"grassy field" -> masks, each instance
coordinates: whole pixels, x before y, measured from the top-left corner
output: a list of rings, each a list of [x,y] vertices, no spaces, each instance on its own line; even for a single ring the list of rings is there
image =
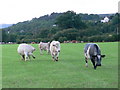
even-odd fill
[[[12,45],[2,45],[2,87],[5,88],[117,88],[118,86],[118,43],[116,42],[112,42],[110,43],[98,43],[101,49],[102,53],[106,55],[106,56],[102,61],[102,66],[97,68],[97,70],[94,70],[92,65],[90,61],[88,63],[89,67],[85,67],[84,55],[83,50],[85,43],[73,44],[72,43],[66,44],[61,44],[61,50],[58,62],[53,62],[51,56],[44,52],[44,55],[40,55],[40,54],[37,43],[32,45],[33,46],[37,49],[34,53],[37,59],[25,62],[20,59],[21,58],[18,54],[16,50],[17,50],[18,44]]]

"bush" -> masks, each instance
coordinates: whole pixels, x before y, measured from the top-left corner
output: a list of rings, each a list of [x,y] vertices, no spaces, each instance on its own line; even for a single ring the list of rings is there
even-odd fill
[[[67,39],[66,37],[59,37],[59,39],[58,39],[61,43],[68,40]]]
[[[77,37],[76,39],[77,41],[81,41],[84,40],[80,37]]]
[[[78,35],[78,30],[74,28],[69,28],[71,29],[65,29],[55,34],[53,37],[55,40],[59,40],[60,37],[65,37],[69,40],[76,40],[76,38]]]

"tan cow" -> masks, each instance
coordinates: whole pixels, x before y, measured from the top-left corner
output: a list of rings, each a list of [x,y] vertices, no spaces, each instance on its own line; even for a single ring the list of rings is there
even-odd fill
[[[40,54],[44,54],[42,52],[43,50],[48,52],[49,55],[50,51],[50,42],[46,43],[42,42],[40,42],[38,46],[39,46],[40,52]]]

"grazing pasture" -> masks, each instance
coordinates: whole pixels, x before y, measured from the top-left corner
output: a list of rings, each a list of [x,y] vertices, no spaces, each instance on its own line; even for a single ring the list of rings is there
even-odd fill
[[[37,50],[33,53],[36,57],[35,61],[31,56],[31,61],[27,61],[27,62],[21,60],[21,58],[17,51],[18,44],[10,45],[2,45],[2,87],[5,88],[118,88],[118,42],[111,42],[107,43],[97,43],[100,47],[103,55],[104,53],[106,56],[102,61],[102,66],[96,68],[98,69],[94,70],[91,61],[88,62],[88,67],[85,67],[85,62],[83,50],[85,43],[69,43],[61,44],[61,50],[58,62],[53,62],[52,59],[51,55],[48,55],[47,52],[42,52],[45,54],[41,55],[40,54],[39,49],[37,44],[32,44],[36,49]]]

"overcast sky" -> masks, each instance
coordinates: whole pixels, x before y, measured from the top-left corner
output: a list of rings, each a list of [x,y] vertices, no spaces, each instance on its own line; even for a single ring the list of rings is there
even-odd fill
[[[118,12],[118,1],[120,0],[0,0],[0,24],[14,24],[18,22],[26,21],[27,20],[31,20],[33,18],[43,16],[47,14],[51,14],[53,12],[65,12],[69,10],[72,10],[76,12],[76,13],[80,13],[97,14],[105,14],[114,13]]]

